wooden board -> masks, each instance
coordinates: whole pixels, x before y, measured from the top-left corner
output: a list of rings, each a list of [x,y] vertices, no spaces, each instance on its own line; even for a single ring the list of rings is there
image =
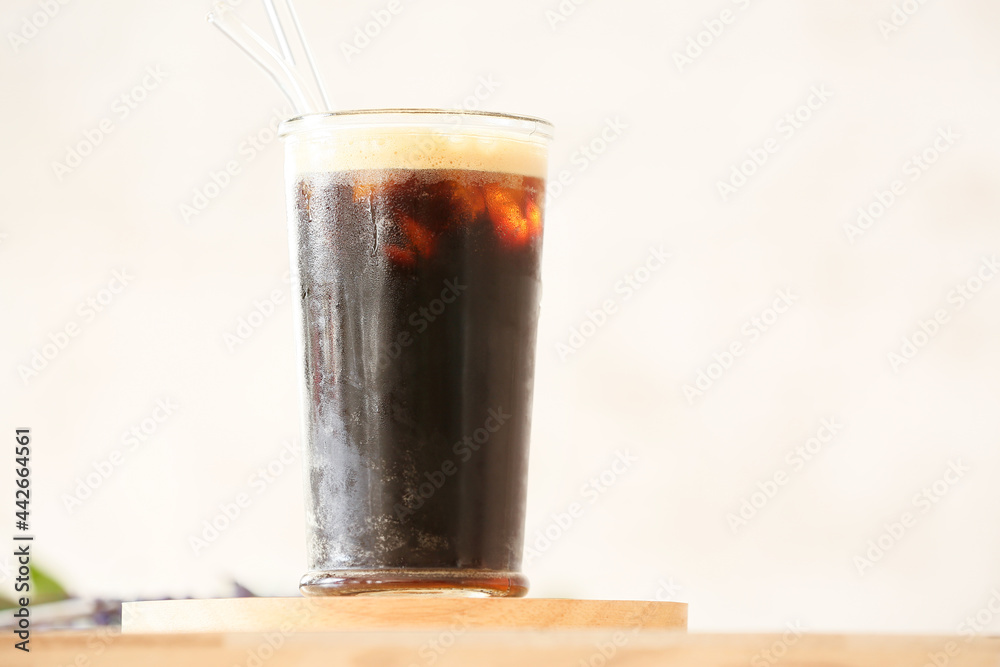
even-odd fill
[[[769,634],[737,635],[710,635],[658,630],[635,633],[606,630],[544,630],[471,631],[456,635],[430,631],[406,632],[310,633],[301,634],[253,633],[178,635],[119,635],[105,630],[97,632],[51,633],[32,631],[29,654],[4,646],[0,663],[5,667],[71,666],[78,667],[227,667],[231,665],[275,667],[470,667],[551,667],[555,665],[594,667],[726,667],[765,665],[777,667],[918,667],[937,664],[949,667],[997,667],[1000,663],[1000,638],[925,636],[807,635]]]
[[[687,629],[687,604],[674,602],[507,598],[355,597],[295,598],[250,598],[133,602],[123,604],[123,631],[129,633],[263,632],[305,632],[328,631],[454,629],[465,631],[474,629],[617,628]]]

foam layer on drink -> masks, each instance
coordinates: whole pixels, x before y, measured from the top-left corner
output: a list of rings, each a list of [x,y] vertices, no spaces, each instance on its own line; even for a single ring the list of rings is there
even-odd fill
[[[287,168],[295,175],[315,173],[366,170],[411,169],[415,170],[452,169],[513,174],[545,179],[547,164],[547,147],[544,139],[532,140],[524,135],[500,131],[469,131],[459,125],[445,126],[438,128],[389,127],[375,128],[348,127],[335,129],[325,129],[287,136]]]

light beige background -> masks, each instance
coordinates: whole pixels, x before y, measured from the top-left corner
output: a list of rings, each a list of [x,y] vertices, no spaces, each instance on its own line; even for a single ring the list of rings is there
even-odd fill
[[[667,597],[691,602],[691,629],[765,629],[796,623],[808,630],[959,632],[977,611],[987,630],[1000,631],[989,602],[1000,588],[1000,377],[1000,280],[989,281],[960,309],[947,296],[999,250],[1000,7],[991,0],[926,0],[900,30],[883,37],[877,24],[893,13],[892,0],[835,2],[585,2],[553,29],[546,15],[558,2],[402,0],[403,11],[349,63],[339,47],[385,3],[297,1],[339,107],[456,106],[475,92],[482,76],[500,84],[481,106],[549,117],[559,128],[550,166],[573,177],[548,210],[530,486],[529,541],[576,501],[585,512],[527,567],[534,595],[621,598]],[[300,461],[289,455],[271,484],[250,476],[280,457],[284,442],[300,437],[279,142],[240,152],[284,103],[272,85],[204,21],[203,2],[71,0],[16,51],[9,40],[41,6],[37,0],[9,0],[0,12],[3,150],[0,166],[1,433],[28,425],[34,433],[32,520],[37,558],[83,596],[225,595],[231,577],[261,594],[293,594],[304,564]],[[770,138],[780,139],[777,152],[725,203],[716,184]],[[906,188],[884,216],[851,244],[843,228],[897,178]],[[189,539],[241,492],[253,500],[216,540],[196,554]],[[232,159],[241,170],[203,212],[185,223],[180,208]],[[681,390],[735,341],[744,352],[692,405]],[[725,8],[734,21],[682,72],[673,57]],[[107,117],[115,129],[60,181],[52,166]],[[557,348],[608,298],[617,310],[578,351],[562,360]],[[224,337],[277,289],[282,301],[251,337],[231,351]],[[889,356],[941,309],[948,319],[911,360],[894,371]],[[23,379],[17,370],[69,323],[80,330],[38,375]],[[627,302],[615,284],[644,264],[652,245],[672,256]],[[800,471],[785,456],[815,434],[825,418],[844,425]],[[914,183],[903,169],[948,127],[959,137]],[[65,498],[117,449],[123,456],[111,475],[71,512]],[[754,341],[740,330],[771,305],[778,290],[791,291],[795,303]],[[813,86],[832,94],[787,140],[775,124],[808,100]],[[180,406],[131,452],[121,435],[151,417],[159,398]],[[638,459],[592,502],[581,487],[612,465],[619,450]],[[116,269],[132,278],[90,322],[77,306],[109,284]],[[142,83],[147,66],[166,75],[124,119],[115,100]],[[578,150],[616,119],[626,127],[596,160],[582,162]],[[913,497],[945,476],[950,466],[967,467],[928,509]],[[728,518],[746,498],[764,506],[736,531]],[[860,573],[858,561],[881,536],[888,552]],[[767,501],[751,495],[776,474],[785,481]],[[259,4],[245,0],[240,12],[266,32]],[[0,497],[12,499],[12,461],[0,472]],[[914,518],[898,538],[882,534],[906,512]]]

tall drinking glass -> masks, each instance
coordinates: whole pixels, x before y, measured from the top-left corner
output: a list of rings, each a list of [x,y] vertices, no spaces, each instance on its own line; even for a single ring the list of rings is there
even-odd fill
[[[379,110],[308,115],[284,123],[288,212],[302,364],[307,477],[306,509],[308,570],[299,586],[306,595],[385,594],[407,593],[500,596],[524,596],[528,583],[521,571],[528,449],[539,294],[539,271],[548,144],[552,127],[543,120],[519,116],[434,110]]]

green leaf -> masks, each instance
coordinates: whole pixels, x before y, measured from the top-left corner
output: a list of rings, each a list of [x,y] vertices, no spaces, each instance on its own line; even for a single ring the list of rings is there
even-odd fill
[[[54,578],[36,565],[30,565],[30,574],[32,582],[31,595],[32,604],[40,604],[64,600],[70,597],[66,592],[62,585],[57,582]]]

